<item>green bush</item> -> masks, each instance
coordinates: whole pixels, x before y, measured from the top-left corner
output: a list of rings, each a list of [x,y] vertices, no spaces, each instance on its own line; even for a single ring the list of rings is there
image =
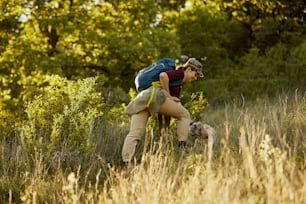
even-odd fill
[[[32,153],[36,150],[41,151],[52,165],[59,165],[60,163],[77,164],[79,156],[90,151],[94,146],[90,138],[94,123],[94,119],[103,115],[105,110],[106,105],[103,101],[101,94],[98,90],[97,83],[98,77],[94,78],[88,78],[77,81],[70,81],[64,78],[57,76],[51,76],[47,82],[49,85],[43,88],[43,93],[34,97],[32,101],[27,104],[25,109],[26,117],[21,128],[21,134],[25,142],[28,153]]]
[[[192,120],[199,121],[204,116],[200,115],[203,114],[204,111],[208,104],[208,100],[207,99],[204,95],[204,93],[199,91],[191,94],[190,99],[185,105],[188,110],[189,110]]]

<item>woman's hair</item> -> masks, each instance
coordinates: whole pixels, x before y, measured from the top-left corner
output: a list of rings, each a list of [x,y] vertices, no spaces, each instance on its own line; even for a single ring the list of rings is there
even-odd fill
[[[182,65],[178,65],[176,68],[176,70],[182,69],[185,70],[189,67],[187,65],[186,67],[183,63]]]
[[[184,71],[189,67],[192,69],[190,70],[197,71],[196,69],[191,66],[187,66],[184,64],[180,65],[179,64],[176,68],[176,70],[183,69]]]

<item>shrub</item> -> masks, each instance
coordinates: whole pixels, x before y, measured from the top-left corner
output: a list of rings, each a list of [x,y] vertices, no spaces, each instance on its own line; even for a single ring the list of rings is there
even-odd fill
[[[94,119],[104,114],[105,104],[97,87],[97,78],[88,78],[83,80],[79,80],[75,82],[56,76],[52,76],[47,79],[48,86],[44,87],[43,93],[34,97],[34,99],[26,105],[25,113],[27,117],[21,129],[22,136],[25,142],[28,152],[30,153],[37,149],[43,153],[53,165],[57,166],[61,163],[77,164],[78,159],[80,155],[88,152],[94,146],[90,140],[91,132],[94,123]]]

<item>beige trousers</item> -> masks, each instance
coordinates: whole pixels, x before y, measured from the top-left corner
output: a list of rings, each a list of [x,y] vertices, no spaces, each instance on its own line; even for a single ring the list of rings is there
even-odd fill
[[[138,142],[145,133],[146,131],[146,127],[150,114],[146,109],[140,112],[131,116],[130,130],[128,134],[125,139],[122,150],[122,158],[124,162],[130,162],[135,152],[135,149]],[[165,102],[160,106],[158,113],[173,117],[177,119],[177,135],[179,141],[185,141],[188,139],[188,135],[189,125],[191,121],[190,119],[190,115],[187,109],[183,107],[181,103],[176,102],[168,98],[167,98]]]

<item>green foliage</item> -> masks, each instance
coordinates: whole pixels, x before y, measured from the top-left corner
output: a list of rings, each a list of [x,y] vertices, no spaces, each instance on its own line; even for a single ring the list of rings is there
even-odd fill
[[[202,115],[202,114],[207,106],[208,105],[208,101],[205,97],[203,92],[199,91],[191,94],[190,99],[185,105],[186,107],[190,112],[192,120],[196,121],[200,121],[203,116]]]
[[[180,17],[176,22],[183,55],[201,58],[207,55],[207,59],[204,63],[204,72],[205,78],[199,81],[197,86],[187,86],[185,91],[191,93],[199,90],[203,91],[212,104],[219,103],[243,96],[254,99],[260,95],[273,95],[283,90],[299,88],[305,87],[305,74],[300,68],[303,64],[303,60],[298,60],[291,56],[296,48],[302,46],[304,39],[303,31],[306,28],[298,22],[296,18],[285,18],[286,11],[290,6],[283,2],[274,1],[269,3],[260,1],[238,1],[234,2],[222,1],[218,3],[211,1],[205,1],[204,5],[198,1],[191,1],[190,6],[183,10]],[[298,4],[293,8],[298,9],[302,5]],[[297,10],[292,15],[298,16]],[[276,9],[278,13],[273,13]],[[299,77],[295,73],[300,73]]]
[[[277,50],[279,42],[286,47],[286,57],[282,59],[289,63],[286,71],[275,73],[285,73],[298,81],[298,87],[303,85],[304,72],[300,71],[301,64],[292,55],[294,48],[299,47],[304,40],[305,27],[301,23],[298,18],[304,7],[302,1],[297,1],[293,6],[290,2],[280,1],[237,1],[233,2],[225,1],[182,1],[158,2],[151,0],[140,3],[136,0],[128,1],[51,1],[19,1],[3,1],[0,5],[0,12],[4,14],[0,19],[0,68],[0,92],[0,106],[11,114],[15,114],[23,111],[24,102],[40,92],[38,87],[43,85],[44,75],[55,74],[72,79],[83,78],[100,74],[106,78],[104,88],[120,86],[126,93],[133,85],[133,79],[137,71],[161,57],[172,57],[181,62],[185,60],[186,56],[201,58],[207,57],[204,70],[207,81],[201,83],[201,89],[211,101],[223,100],[247,92],[244,88],[235,87],[232,93],[232,81],[240,80],[249,71],[248,67],[241,64],[254,49],[260,49],[258,58],[265,58],[273,47]],[[254,89],[255,94],[265,94],[264,90],[260,90],[253,84],[246,84],[248,90]],[[295,89],[295,83],[280,84],[273,90],[277,91],[287,86]],[[270,85],[282,80],[283,76],[272,75]],[[269,60],[263,59],[260,63],[269,63]],[[250,79],[257,77],[256,74],[246,78]],[[191,87],[188,92],[195,92]],[[293,11],[288,16],[290,9]],[[300,64],[296,66],[291,64]]]
[[[212,14],[203,6],[199,6],[195,8],[190,8],[183,11],[180,18],[177,20],[177,24],[178,34],[180,38],[180,43],[182,51],[182,54],[191,57],[195,57],[200,59],[206,57],[210,60],[212,60],[207,63],[220,60],[221,57],[227,57],[226,50],[222,46],[222,44],[226,43],[228,40],[225,33],[229,28],[229,24],[225,20],[225,16],[221,13],[216,14]]]
[[[0,140],[6,141],[10,141],[11,140],[11,136],[14,135],[15,130],[16,126],[18,123],[18,121],[16,121],[15,115],[12,114],[6,110],[2,109],[0,109]]]
[[[304,55],[302,54],[306,52],[306,39],[304,39],[298,46],[291,48],[291,51],[289,56],[288,57],[286,65],[286,74],[288,78],[287,84],[288,83],[290,87],[296,87],[296,88],[300,87],[302,89],[300,90],[305,90],[306,84],[305,75],[306,77],[306,70],[305,68],[306,64],[306,60]]]
[[[279,36],[280,32],[279,27],[279,22],[273,18],[267,18],[263,20],[263,22],[259,25],[258,25],[256,29],[253,33],[254,38],[254,43],[258,49],[259,48],[262,51],[260,52],[265,52],[266,50],[267,49],[275,45],[279,40]]]
[[[25,109],[26,117],[24,124],[21,128],[21,132],[27,147],[27,152],[32,152],[36,149],[40,150],[47,158],[52,159],[53,165],[57,165],[66,160],[72,161],[77,159],[80,154],[85,154],[94,146],[90,139],[95,117],[96,118],[103,115],[105,110],[105,103],[102,101],[101,92],[97,92],[97,78],[88,78],[83,80],[79,80],[75,82],[53,75],[46,82],[49,86],[45,86],[41,95],[35,96],[33,100],[27,104]]]
[[[228,81],[229,88],[231,88],[232,92],[237,94],[242,93],[243,95],[253,99],[264,93],[271,96],[284,90],[293,90],[300,87],[304,90],[305,81],[299,76],[305,76],[305,73],[302,68],[304,59],[298,59],[301,53],[294,50],[303,49],[303,44],[295,48],[280,43],[266,51],[266,56],[260,56],[260,53],[258,49],[252,49],[250,53],[241,58],[241,65],[242,69],[234,69],[231,76],[237,76],[231,78],[231,81]],[[291,57],[288,53],[292,53]]]
[[[21,96],[28,85],[23,79],[36,78],[34,74],[57,74],[69,78],[82,78],[95,75],[99,73],[110,79],[105,86],[119,86],[127,92],[132,83],[135,72],[159,58],[164,56],[175,57],[179,56],[179,47],[176,36],[165,26],[160,26],[156,16],[162,12],[156,6],[156,2],[152,0],[143,2],[140,4],[136,1],[118,1],[114,2],[94,1],[55,1],[28,1],[22,2],[20,1],[1,3],[0,12],[5,13],[0,20],[1,25],[6,28],[0,31],[1,42],[0,75],[3,79],[0,83],[1,94],[5,97],[0,100],[0,106],[16,111],[24,102]],[[180,3],[161,5],[168,8],[179,7]]]

